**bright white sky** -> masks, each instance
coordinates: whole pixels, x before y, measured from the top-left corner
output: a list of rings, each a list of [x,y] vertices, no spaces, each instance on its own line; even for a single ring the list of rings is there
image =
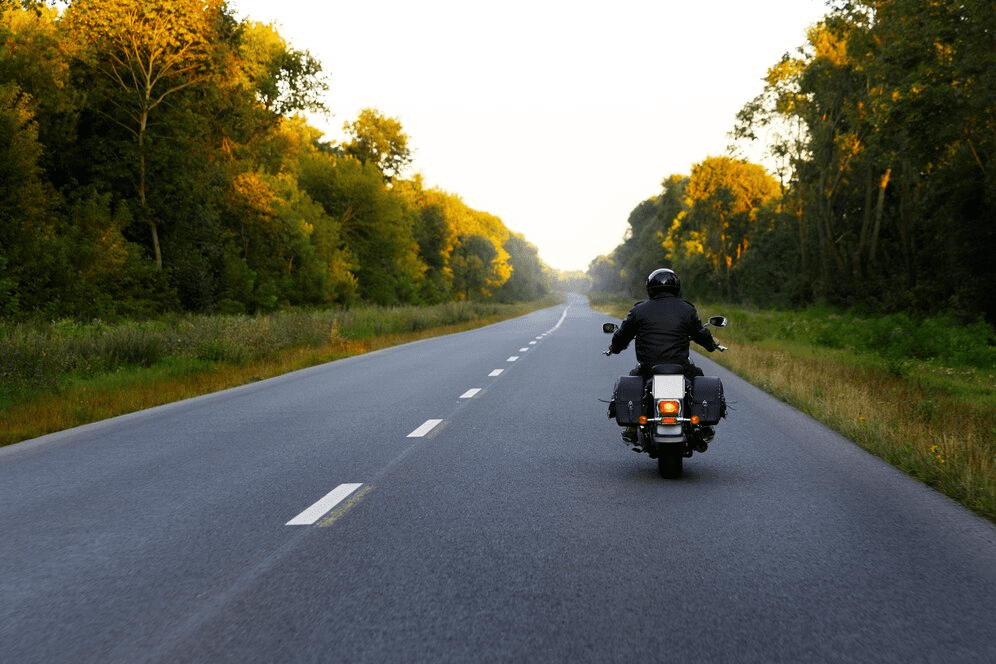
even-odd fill
[[[662,180],[672,174],[689,174],[693,164],[724,153],[737,111],[762,91],[766,70],[805,42],[806,28],[827,13],[823,0],[229,0],[239,17],[273,24],[294,49],[309,51],[322,62],[330,86],[326,101],[332,116],[310,121],[332,140],[343,139],[341,127],[369,107],[400,121],[415,154],[410,174],[421,171],[428,185],[460,196],[469,207],[496,215],[538,248],[541,259],[556,270],[584,270],[597,255],[609,253],[621,242],[630,210],[659,192]]]

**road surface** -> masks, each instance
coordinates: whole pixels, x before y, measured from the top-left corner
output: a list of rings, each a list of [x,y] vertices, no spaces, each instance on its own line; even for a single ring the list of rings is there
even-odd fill
[[[628,451],[600,401],[634,362],[632,353],[604,358],[603,317],[575,295],[566,304],[478,330],[407,344],[227,391],[71,430],[0,450],[0,662],[45,662],[996,662],[996,528],[713,364],[696,358],[707,373],[721,376],[732,407],[708,452],[685,461],[682,480],[661,480],[654,460]]]

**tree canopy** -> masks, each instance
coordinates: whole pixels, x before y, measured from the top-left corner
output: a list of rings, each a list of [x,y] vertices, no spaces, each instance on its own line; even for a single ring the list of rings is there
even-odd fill
[[[948,312],[972,321],[981,314],[996,321],[996,300],[985,290],[996,275],[996,180],[993,175],[996,140],[996,7],[986,0],[836,0],[823,20],[809,30],[807,43],[770,67],[763,92],[744,106],[731,133],[735,151],[753,142],[761,142],[774,177],[761,174],[763,169],[733,158],[709,159],[694,167],[691,176],[669,176],[660,195],[634,208],[628,236],[614,252],[593,262],[589,270],[597,288],[638,287],[650,262],[683,268],[682,278],[703,294],[788,306],[817,302],[929,313]],[[686,187],[680,211],[667,204],[678,186]],[[717,184],[723,171],[727,184]]]
[[[323,110],[327,83],[320,63],[309,52],[291,47],[271,25],[236,20],[226,0],[73,0],[61,13],[42,2],[0,2],[0,316],[152,316],[166,311],[261,312],[292,306],[342,306],[364,301],[386,305],[443,302],[456,299],[538,297],[550,288],[550,276],[527,241],[511,233],[498,217],[468,208],[459,196],[424,186],[419,176],[403,179],[412,161],[409,139],[398,120],[366,108],[347,128],[351,138],[341,145],[328,142],[298,114]]]

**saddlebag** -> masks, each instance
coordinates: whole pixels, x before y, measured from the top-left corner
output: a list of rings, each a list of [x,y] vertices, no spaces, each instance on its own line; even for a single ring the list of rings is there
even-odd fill
[[[721,382],[718,376],[697,376],[693,378],[691,401],[691,416],[699,416],[701,425],[715,425],[726,415],[726,403]]]
[[[639,424],[639,418],[643,413],[644,379],[639,376],[623,376],[618,379],[614,389],[612,406],[617,424],[621,426],[635,426]]]

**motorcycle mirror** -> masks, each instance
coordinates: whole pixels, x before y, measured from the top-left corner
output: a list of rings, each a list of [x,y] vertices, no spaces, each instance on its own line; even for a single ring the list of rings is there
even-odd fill
[[[607,334],[612,334],[618,330],[618,326],[614,323],[604,323],[602,327],[603,332]]]
[[[720,328],[727,326],[727,320],[725,316],[713,316],[708,319],[709,325]]]

